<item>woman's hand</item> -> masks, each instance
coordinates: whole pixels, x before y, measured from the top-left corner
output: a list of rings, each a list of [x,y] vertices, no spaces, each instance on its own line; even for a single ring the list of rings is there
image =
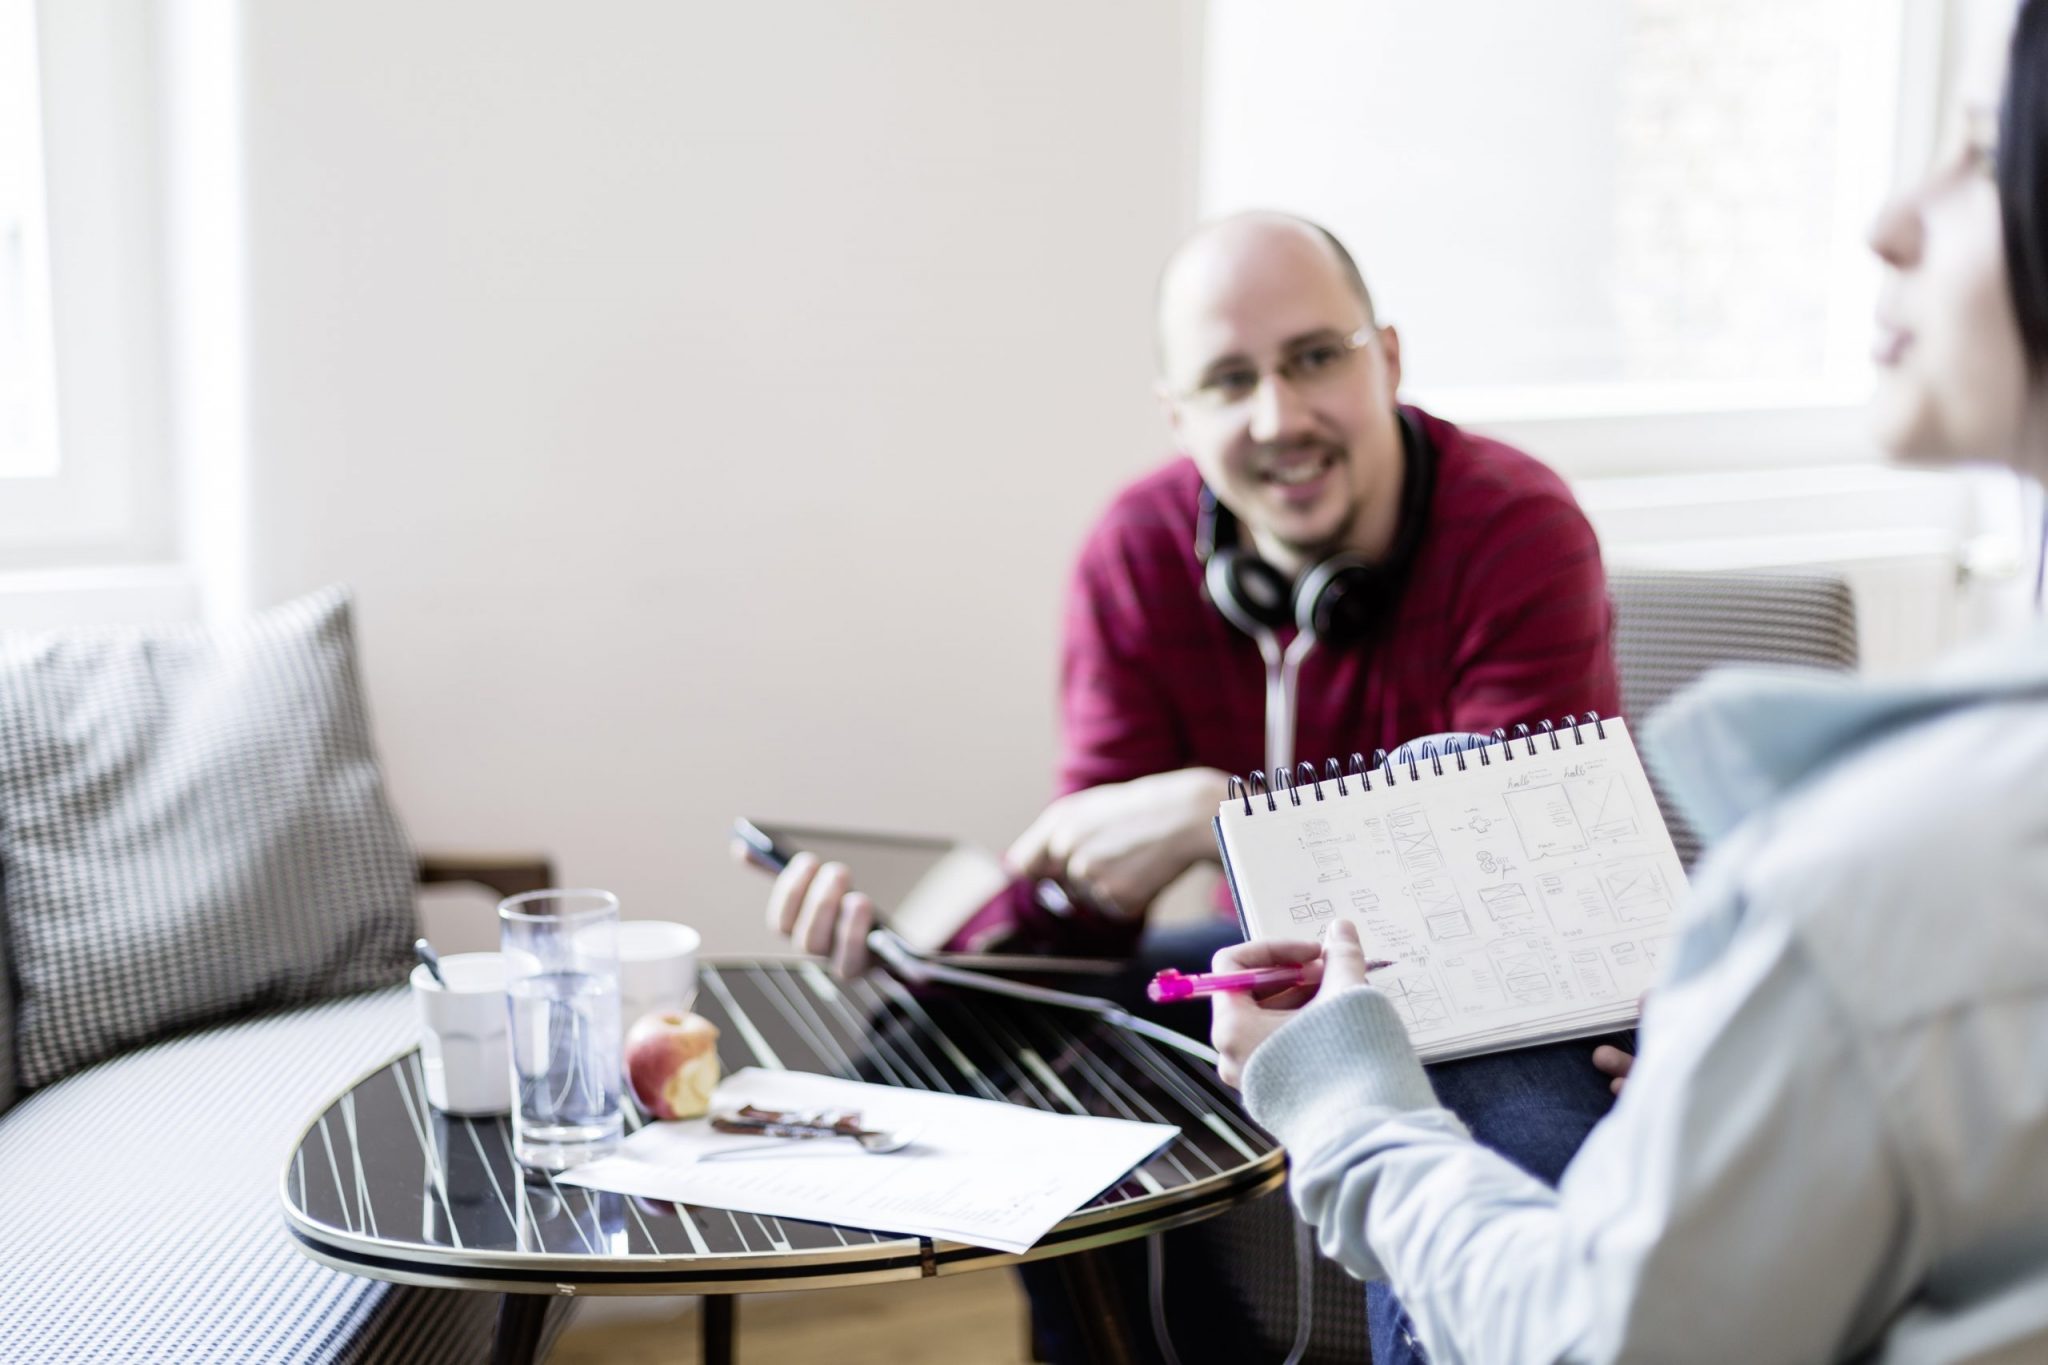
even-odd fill
[[[1596,1069],[1610,1077],[1610,1091],[1618,1097],[1624,1088],[1625,1080],[1632,1068],[1635,1059],[1634,1054],[1610,1045],[1602,1045],[1595,1048],[1592,1055],[1592,1062]]]
[[[1326,993],[1332,994],[1366,982],[1365,957],[1355,929],[1348,921],[1340,921],[1331,928],[1323,945],[1297,942],[1264,942],[1239,945],[1217,952],[1212,964],[1215,971],[1241,971],[1264,967],[1301,964],[1307,968],[1302,983],[1260,996],[1241,993],[1220,993],[1213,996],[1212,1041],[1220,1055],[1219,1075],[1226,1084],[1238,1088],[1250,1057],[1264,1041],[1305,1006]]]

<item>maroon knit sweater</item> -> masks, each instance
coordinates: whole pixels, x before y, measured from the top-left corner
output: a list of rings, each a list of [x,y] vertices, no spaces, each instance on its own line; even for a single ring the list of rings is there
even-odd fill
[[[1481,731],[1590,712],[1618,713],[1619,688],[1611,646],[1612,614],[1595,535],[1561,478],[1518,450],[1416,411],[1438,451],[1437,474],[1417,557],[1395,604],[1366,639],[1344,647],[1318,646],[1301,666],[1295,758],[1316,763],[1442,731]],[[1073,576],[1065,621],[1059,793],[1196,765],[1246,774],[1264,763],[1264,670],[1257,648],[1205,600],[1193,547],[1200,476],[1184,457],[1136,481],[1116,498],[1086,541]]]

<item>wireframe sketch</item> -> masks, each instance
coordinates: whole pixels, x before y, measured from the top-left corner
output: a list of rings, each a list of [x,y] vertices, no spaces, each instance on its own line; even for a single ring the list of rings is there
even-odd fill
[[[1624,781],[1618,776],[1593,777],[1569,790],[1569,798],[1580,823],[1589,838],[1596,841],[1616,841],[1637,838],[1639,828],[1634,802]]]
[[[1479,888],[1477,895],[1493,920],[1499,922],[1534,916],[1536,907],[1521,883],[1507,883],[1496,886]]]
[[[1619,920],[1630,922],[1663,916],[1672,909],[1672,899],[1661,872],[1652,860],[1642,859],[1614,863],[1603,868],[1600,880]]]
[[[1561,937],[1568,940],[1611,931],[1617,926],[1598,866],[1578,866],[1553,874],[1543,874],[1536,879],[1538,897],[1552,925]]]
[[[1583,852],[1588,848],[1587,838],[1564,787],[1557,782],[1507,792],[1505,799],[1527,855],[1531,860]]]
[[[1549,1000],[1554,992],[1554,985],[1544,963],[1543,954],[1523,941],[1503,941],[1490,944],[1488,951],[1502,988],[1513,1003],[1520,1005],[1535,1004]]]
[[[1592,998],[1610,997],[1616,992],[1616,986],[1613,974],[1597,950],[1589,948],[1572,952],[1570,956],[1571,970],[1584,994]]]
[[[1511,1003],[1500,987],[1498,974],[1488,956],[1482,950],[1444,954],[1439,964],[1446,992],[1457,1014],[1469,1017],[1502,1008]]]
[[[1341,847],[1333,843],[1311,848],[1310,853],[1316,869],[1317,881],[1324,882],[1348,878],[1350,873]]]
[[[1615,963],[1624,967],[1633,967],[1643,959],[1639,945],[1634,940],[1624,940],[1611,944],[1609,950]]]
[[[1447,880],[1426,878],[1411,885],[1408,889],[1432,939],[1443,941],[1472,935],[1472,924],[1455,885]]]
[[[1378,911],[1380,904],[1380,899],[1376,891],[1369,888],[1350,892],[1350,904],[1355,913],[1363,914]]]
[[[1421,807],[1412,805],[1389,813],[1387,822],[1395,851],[1405,869],[1411,872],[1426,873],[1438,872],[1445,868],[1445,861],[1435,833]]]
[[[1327,899],[1313,897],[1312,893],[1301,893],[1294,898],[1289,907],[1291,918],[1298,922],[1304,922],[1328,918],[1334,914],[1334,903]]]
[[[1375,977],[1374,986],[1387,996],[1408,1029],[1418,1031],[1449,1023],[1450,1011],[1441,991],[1426,976],[1410,981],[1404,974],[1385,978]]]
[[[1320,818],[1305,820],[1302,826],[1302,831],[1305,837],[1312,840],[1330,835],[1332,831],[1330,821]]]

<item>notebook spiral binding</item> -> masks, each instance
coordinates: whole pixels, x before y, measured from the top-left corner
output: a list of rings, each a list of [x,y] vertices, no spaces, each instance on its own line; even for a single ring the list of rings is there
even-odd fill
[[[1346,767],[1335,758],[1327,759],[1320,777],[1313,763],[1303,760],[1292,769],[1274,768],[1270,785],[1263,771],[1254,771],[1246,777],[1229,776],[1226,800],[1240,800],[1247,816],[1255,814],[1253,799],[1263,798],[1267,810],[1277,812],[1279,797],[1284,794],[1293,806],[1302,806],[1302,788],[1311,787],[1315,801],[1324,801],[1323,782],[1334,782],[1337,795],[1348,795],[1347,778],[1356,779],[1364,791],[1372,791],[1374,770],[1378,770],[1387,786],[1397,785],[1399,767],[1407,767],[1407,782],[1421,781],[1421,764],[1428,762],[1435,777],[1443,775],[1445,759],[1453,760],[1460,771],[1467,770],[1467,755],[1476,755],[1480,766],[1491,766],[1491,752],[1497,748],[1504,762],[1515,762],[1515,743],[1524,742],[1527,756],[1539,754],[1538,742],[1547,737],[1550,750],[1562,749],[1562,726],[1568,728],[1573,744],[1587,743],[1581,727],[1590,727],[1601,740],[1607,738],[1602,717],[1590,710],[1583,719],[1569,714],[1556,725],[1544,719],[1533,732],[1527,724],[1518,724],[1511,735],[1505,728],[1497,728],[1491,736],[1451,737],[1440,750],[1433,740],[1414,748],[1405,744],[1393,754],[1378,748],[1369,763],[1362,753],[1353,752]]]

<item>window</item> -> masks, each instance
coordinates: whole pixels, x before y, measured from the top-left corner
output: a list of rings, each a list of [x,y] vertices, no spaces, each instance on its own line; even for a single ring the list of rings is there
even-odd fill
[[[53,372],[40,101],[36,54],[34,5],[28,0],[0,0],[0,479],[53,476],[58,468],[55,380]]]
[[[1423,5],[1386,0],[1212,0],[1206,57],[1201,202],[1206,215],[1262,204],[1299,211],[1328,225],[1359,255],[1386,318],[1401,328],[1409,389],[1448,415],[1476,421],[1848,407],[1865,392],[1877,271],[1860,237],[1893,177],[1901,141],[1903,0],[1624,0],[1538,5],[1502,0]]]
[[[166,241],[162,228],[157,8],[112,0],[0,0],[0,570],[161,561],[170,558],[174,542],[160,299]]]

